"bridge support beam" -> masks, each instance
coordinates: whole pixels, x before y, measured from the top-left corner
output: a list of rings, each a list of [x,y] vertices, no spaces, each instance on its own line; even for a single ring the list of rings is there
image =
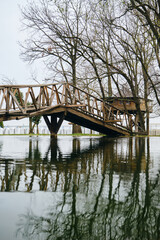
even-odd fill
[[[47,115],[45,115],[43,117],[44,119],[50,132],[51,138],[57,138],[57,134],[59,129],[60,128],[63,121],[65,117],[65,113],[62,113],[59,118],[59,120],[57,120],[57,115],[56,117],[53,113],[51,116],[51,120],[50,121]]]

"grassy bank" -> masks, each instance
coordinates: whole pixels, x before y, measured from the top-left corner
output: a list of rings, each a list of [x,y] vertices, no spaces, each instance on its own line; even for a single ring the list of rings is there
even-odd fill
[[[50,134],[0,134],[0,136],[50,136]],[[78,134],[57,134],[57,136],[105,136],[107,135],[101,134],[80,134],[76,133]]]

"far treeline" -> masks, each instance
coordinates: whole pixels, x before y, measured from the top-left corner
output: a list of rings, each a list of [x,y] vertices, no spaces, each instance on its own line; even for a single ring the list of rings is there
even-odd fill
[[[159,79],[160,75],[160,57],[159,53],[160,45],[160,0],[42,0],[36,1],[30,0],[25,7],[21,9],[23,26],[27,34],[27,38],[25,42],[21,44],[22,48],[22,57],[25,61],[32,62],[38,59],[42,60],[48,70],[48,78],[54,81],[65,81],[73,84],[103,99],[110,96],[133,97],[135,101],[141,128],[145,130],[145,125],[144,116],[140,108],[140,97],[145,99],[147,122],[147,129],[149,126],[149,118],[148,99],[153,99],[156,107],[156,112],[160,111],[160,83]]]

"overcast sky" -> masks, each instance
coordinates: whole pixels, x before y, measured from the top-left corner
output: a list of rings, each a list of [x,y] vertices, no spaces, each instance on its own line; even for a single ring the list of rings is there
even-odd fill
[[[4,76],[9,78],[10,79],[14,79],[16,83],[21,84],[31,83],[32,82],[31,77],[31,73],[38,71],[32,65],[32,67],[28,64],[24,62],[20,59],[20,47],[18,43],[19,42],[24,40],[25,38],[25,33],[21,31],[21,25],[20,21],[21,15],[19,7],[20,4],[22,6],[26,4],[27,0],[5,0],[3,1],[1,0],[0,9],[0,35],[1,33],[0,44],[0,84],[2,84],[2,79]]]
[[[25,33],[21,31],[20,32],[21,26],[20,20],[21,16],[19,5],[24,5],[28,1],[26,0],[1,0],[0,7],[0,63],[0,84],[2,84],[2,80],[4,77],[8,77],[10,79],[14,79],[16,84],[23,84],[36,83],[31,80],[31,74],[35,71],[36,71],[35,67],[36,66],[32,67],[28,64],[23,62],[20,58],[20,47],[18,43],[19,42],[24,40],[25,38]],[[28,125],[28,120],[24,119],[25,120],[17,121],[9,121],[5,122],[5,125],[23,125],[27,123]]]

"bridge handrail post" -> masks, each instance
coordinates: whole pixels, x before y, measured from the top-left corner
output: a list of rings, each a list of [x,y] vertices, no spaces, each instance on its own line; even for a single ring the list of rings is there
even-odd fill
[[[9,113],[9,105],[10,93],[9,94],[10,88],[8,86],[7,88],[6,101],[6,113]]]

